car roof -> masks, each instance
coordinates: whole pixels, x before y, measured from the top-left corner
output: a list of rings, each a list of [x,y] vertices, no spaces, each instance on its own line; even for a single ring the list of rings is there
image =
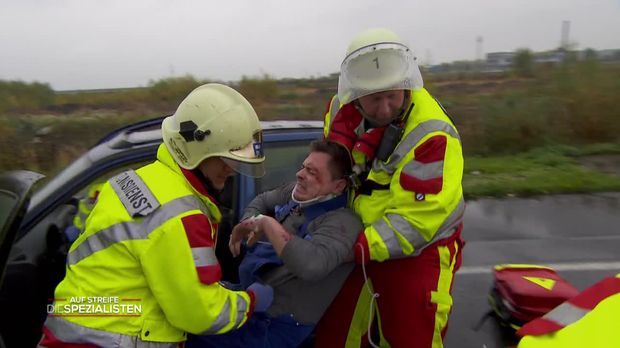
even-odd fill
[[[95,146],[108,142],[112,148],[121,148],[130,146],[133,144],[141,144],[153,141],[161,141],[161,133],[160,126],[166,116],[160,117],[138,122],[127,126],[116,129],[105,136],[98,141]],[[268,132],[278,129],[288,129],[323,128],[323,121],[309,120],[272,120],[270,121],[261,121],[260,124],[264,132]]]
[[[96,165],[100,170],[106,167],[113,167],[117,161],[126,161],[130,157],[137,161],[139,159],[154,158],[158,147],[162,140],[160,126],[165,116],[138,122],[115,130],[106,135],[85,153],[73,162],[34,193],[25,223],[29,226],[35,222],[34,216],[38,215],[43,206],[49,204],[49,200],[60,187],[67,185],[78,187],[82,185],[81,181],[89,180],[76,174],[83,173]],[[260,121],[265,141],[277,141],[286,138],[281,136],[282,131],[289,132],[311,130],[315,132],[322,130],[323,121],[291,120],[276,120],[274,121]],[[67,197],[57,197],[58,201]]]
[[[157,143],[161,142],[162,138],[160,129],[161,123],[165,117],[158,118],[140,122],[113,131],[101,139],[95,146],[95,147],[103,143],[107,143],[109,148],[114,149],[125,149],[156,142]],[[265,135],[277,130],[298,130],[323,127],[323,121],[307,120],[276,120],[272,121],[260,121],[260,123]]]

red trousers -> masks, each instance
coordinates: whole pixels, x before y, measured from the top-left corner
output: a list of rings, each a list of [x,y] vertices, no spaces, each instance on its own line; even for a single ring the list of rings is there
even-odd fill
[[[464,244],[460,237],[462,224],[453,236],[428,246],[418,256],[381,262],[372,262],[366,265],[367,274],[374,292],[380,295],[375,299],[379,322],[374,324],[380,328],[381,342],[386,341],[392,348],[405,347],[409,348],[422,347],[426,348],[442,347],[452,303],[451,293],[454,275],[461,265],[461,251]],[[342,289],[317,326],[316,347],[368,347],[367,333],[369,328],[369,317],[375,315],[370,313],[371,308],[369,287],[365,283],[362,266],[357,266],[345,283]]]

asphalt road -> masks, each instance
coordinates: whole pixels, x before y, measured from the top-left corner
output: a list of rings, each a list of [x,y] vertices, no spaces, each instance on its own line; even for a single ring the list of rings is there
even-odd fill
[[[463,264],[455,279],[453,291],[454,305],[445,342],[447,348],[492,347],[505,347],[515,343],[508,336],[502,336],[501,330],[492,316],[481,320],[490,309],[487,298],[492,282],[492,269],[494,265],[504,263],[530,263],[551,266],[576,287],[581,290],[608,276],[612,276],[620,272],[620,192],[588,195],[563,195],[526,199],[511,198],[500,200],[486,199],[468,202],[463,235],[466,243],[463,253]]]

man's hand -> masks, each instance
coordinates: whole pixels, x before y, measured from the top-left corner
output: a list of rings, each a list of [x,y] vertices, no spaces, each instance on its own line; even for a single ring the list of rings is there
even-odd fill
[[[284,246],[292,237],[282,226],[278,221],[271,217],[260,215],[259,216],[246,219],[235,226],[232,231],[229,243],[229,248],[234,257],[239,256],[241,242],[246,238],[248,246],[252,246],[257,242],[265,235],[274,248],[279,257]]]
[[[233,256],[236,257],[240,254],[241,242],[246,239],[248,240],[248,245],[251,246],[258,240],[261,238],[263,231],[260,224],[260,220],[262,220],[264,216],[259,214],[258,216],[245,219],[235,226],[232,231],[229,242],[229,248]]]

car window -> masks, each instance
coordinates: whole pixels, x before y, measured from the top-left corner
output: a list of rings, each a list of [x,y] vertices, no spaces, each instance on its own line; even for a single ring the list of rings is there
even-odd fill
[[[77,200],[77,209],[70,225],[64,228],[70,241],[72,241],[77,238],[77,234],[83,231],[86,218],[93,208],[96,202],[103,185],[112,177],[122,172],[132,169],[136,169],[150,162],[136,162],[111,170],[91,181],[77,193],[73,197],[73,199]]]
[[[310,141],[306,141],[265,143],[265,165],[266,173],[264,177],[256,179],[256,192],[260,193],[274,188],[285,183],[291,182],[295,180],[295,175],[304,160],[308,154]]]
[[[8,229],[16,229],[20,222],[24,211],[26,210],[32,189],[44,176],[35,172],[21,171],[13,171],[0,174],[0,245],[1,247]],[[13,234],[17,231],[12,231]]]
[[[51,228],[69,233],[69,242],[76,238],[75,231],[81,230],[83,226],[81,226],[92,209],[102,185],[110,178],[119,173],[131,169],[136,169],[153,161],[147,160],[127,164],[107,170],[98,176],[88,177],[86,171],[94,172],[86,168],[79,172],[80,165],[73,165],[73,177],[66,176],[68,180],[63,183],[54,178],[52,182],[46,186],[33,197],[33,204],[39,204],[45,208],[45,212],[33,214],[33,223],[23,228],[16,239],[20,239],[33,230],[47,231]],[[49,198],[61,197],[53,206],[47,205],[54,200]],[[80,177],[81,181],[76,180],[76,175]],[[54,191],[50,190],[49,186],[53,186]],[[78,229],[72,229],[77,225]]]
[[[131,169],[135,170],[143,166],[152,162],[152,160],[146,161],[133,163],[120,167],[116,168],[113,170],[109,171],[93,180],[89,184],[82,188],[79,192],[74,195],[75,198],[82,199],[98,195],[99,188],[112,177],[120,173]]]

